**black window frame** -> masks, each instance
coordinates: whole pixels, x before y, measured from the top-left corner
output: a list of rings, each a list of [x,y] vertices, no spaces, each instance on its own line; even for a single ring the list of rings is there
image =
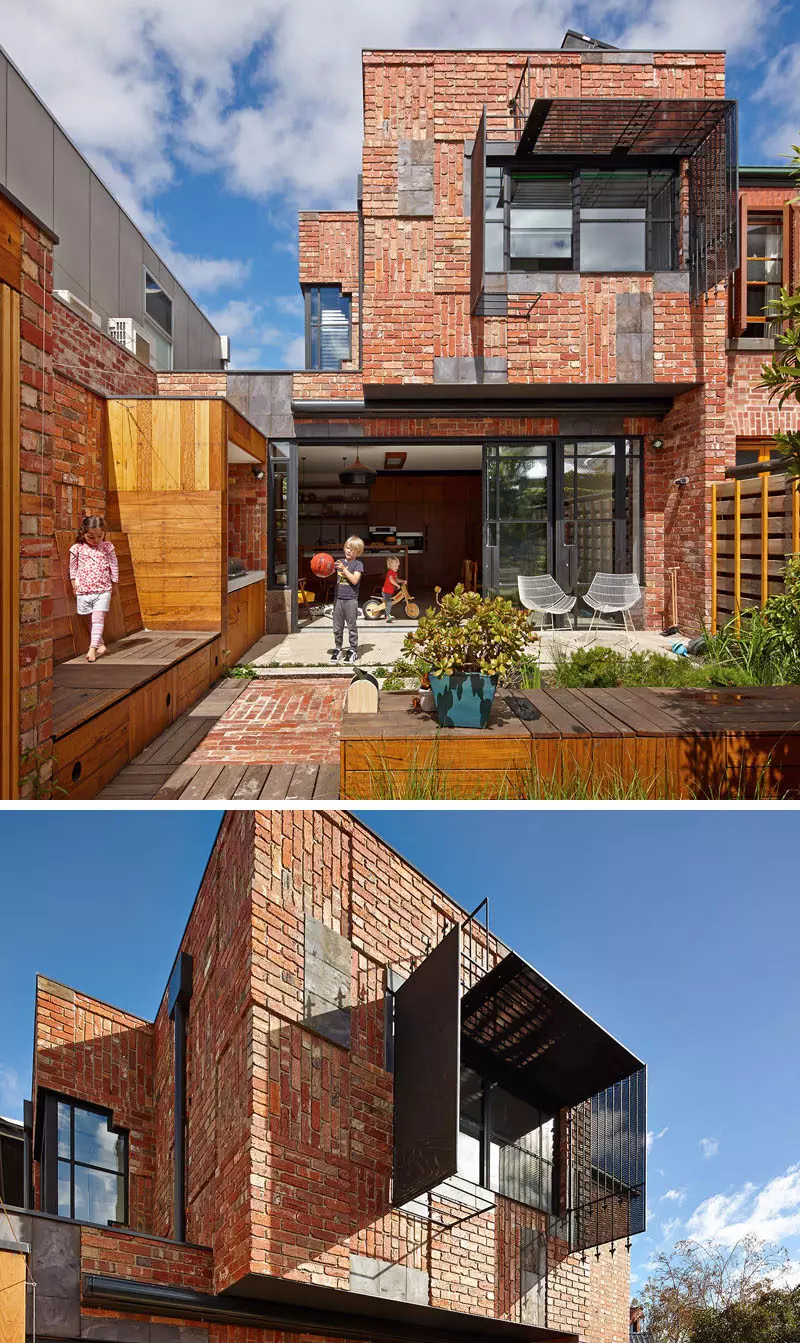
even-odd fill
[[[305,371],[335,372],[341,371],[343,364],[353,361],[352,293],[347,291],[339,284],[321,283],[303,286],[305,331]],[[337,291],[341,298],[347,300],[347,318],[348,352],[335,366],[325,366],[322,361],[322,293],[325,290]],[[312,354],[313,344],[312,332],[316,331],[319,354],[318,361],[314,363]],[[318,294],[318,312],[316,316],[312,315],[313,294]]]
[[[492,183],[496,184],[498,172],[502,177],[500,201],[504,217],[503,240],[503,271],[507,274],[562,274],[566,273],[607,274],[652,274],[656,271],[675,271],[679,269],[681,224],[680,213],[680,177],[678,165],[671,159],[627,160],[623,163],[601,159],[558,161],[550,159],[516,159],[490,154],[485,164],[484,232],[490,222],[488,210],[497,208],[498,202],[492,200]],[[645,176],[647,185],[644,224],[645,240],[645,263],[644,268],[603,270],[585,267],[581,253],[581,225],[603,222],[581,219],[582,201],[582,174],[602,175],[608,173]],[[512,179],[539,175],[545,178],[555,175],[571,176],[572,246],[569,264],[548,266],[534,265],[526,266],[512,256],[512,234],[511,221]],[[670,229],[668,264],[657,263],[655,224],[668,224]],[[654,215],[655,203],[665,189],[669,192],[669,216],[663,219]],[[662,182],[659,190],[654,193],[651,186],[658,176],[666,176],[670,180]]]
[[[145,321],[153,324],[161,335],[172,344],[174,343],[174,299],[166,290],[162,284],[145,265],[144,270],[144,296],[143,309]],[[169,304],[170,316],[170,329],[166,328],[160,320],[150,312],[147,305],[148,284],[159,290]]]
[[[552,1155],[549,1160],[540,1154],[524,1153],[545,1166],[550,1166],[549,1195],[549,1206],[541,1207],[541,1201],[519,1197],[521,1183],[517,1184],[515,1192],[509,1192],[508,1185],[504,1190],[502,1179],[492,1180],[492,1146],[497,1144],[492,1125],[493,1102],[498,1086],[472,1069],[468,1069],[477,1078],[480,1089],[480,1109],[481,1115],[477,1137],[479,1144],[479,1187],[495,1194],[550,1216],[560,1211],[559,1202],[558,1116],[535,1110],[541,1121],[539,1127],[552,1122]],[[460,1100],[459,1111],[459,1133],[469,1132],[464,1126],[463,1107]],[[458,1174],[459,1178],[468,1178],[460,1168]],[[547,1188],[547,1182],[539,1181],[539,1188]],[[524,1102],[532,1111],[536,1108],[529,1102]],[[463,1073],[467,1070],[462,1067],[462,1078],[459,1086],[463,1086]],[[505,1144],[510,1148],[516,1144]]]
[[[41,1165],[41,1195],[42,1211],[63,1218],[67,1216],[58,1211],[58,1163],[68,1164],[70,1168],[70,1220],[79,1220],[90,1225],[109,1226],[129,1226],[130,1196],[129,1130],[113,1123],[113,1111],[106,1107],[63,1093],[42,1090],[39,1096],[40,1115],[37,1126],[39,1130],[39,1158]],[[116,1219],[103,1222],[89,1222],[84,1218],[75,1218],[75,1190],[74,1171],[76,1167],[92,1170],[122,1178],[124,1218],[120,1221]],[[74,1159],[75,1112],[76,1108],[105,1118],[109,1132],[122,1139],[123,1154],[122,1169],[117,1170]],[[58,1156],[58,1105],[70,1106],[70,1158]]]

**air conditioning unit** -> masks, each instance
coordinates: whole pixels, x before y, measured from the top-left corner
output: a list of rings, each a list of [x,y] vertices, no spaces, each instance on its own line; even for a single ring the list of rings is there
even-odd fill
[[[220,335],[220,354],[221,362],[225,364],[230,363],[230,338],[226,335]]]
[[[65,289],[55,289],[54,296],[97,328],[102,330],[102,318],[84,302],[70,291]]]
[[[155,368],[155,353],[152,341],[144,329],[134,319],[126,317],[109,318],[108,325],[108,333],[110,337],[125,348],[143,362]]]

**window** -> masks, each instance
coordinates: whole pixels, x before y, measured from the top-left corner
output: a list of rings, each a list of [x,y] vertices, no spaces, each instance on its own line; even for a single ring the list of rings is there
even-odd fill
[[[127,1133],[112,1126],[110,1111],[46,1093],[43,1097],[44,1115],[42,1130],[42,1186],[44,1211],[101,1225],[127,1223],[127,1174],[128,1152]]]
[[[173,303],[171,298],[149,272],[145,270],[145,322],[148,338],[151,342],[154,351],[156,368],[160,370],[168,370],[172,368]]]
[[[485,270],[572,271],[598,272],[671,270],[677,265],[677,204],[676,177],[672,169],[526,171],[487,163],[485,179]]]
[[[343,293],[339,286],[313,286],[305,291],[306,317],[306,368],[318,370],[340,370],[343,362],[351,359],[351,296]]]
[[[554,1120],[498,1086],[488,1082],[470,1068],[462,1068],[458,1158],[458,1173],[466,1179],[511,1199],[546,1212],[553,1211],[554,1156],[553,1151]]]
[[[771,301],[779,298],[783,272],[783,237],[782,218],[780,214],[756,215],[749,211],[746,232],[746,323],[743,334],[747,337],[775,338],[780,333],[781,323],[770,318],[768,305]]]
[[[737,438],[736,442],[735,465],[740,466],[751,465],[767,461],[777,453],[777,447],[774,439],[760,440],[749,440],[745,438]]]

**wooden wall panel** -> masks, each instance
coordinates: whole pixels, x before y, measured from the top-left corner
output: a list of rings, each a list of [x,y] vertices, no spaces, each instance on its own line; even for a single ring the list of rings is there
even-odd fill
[[[228,596],[228,621],[226,645],[229,651],[228,665],[234,665],[255,643],[265,632],[265,585],[263,580],[242,588]]]
[[[109,515],[128,540],[143,624],[150,629],[223,629],[227,583],[227,460],[225,405],[220,401],[156,398],[109,401]]]
[[[5,198],[0,197],[0,281],[18,291],[21,289],[21,215]]]
[[[25,1343],[26,1263],[24,1255],[18,1252],[0,1250],[0,1343]]]
[[[19,557],[20,519],[20,298],[17,292],[5,284],[0,284],[0,798],[16,798],[18,789],[20,708],[19,701],[20,579]]]
[[[461,475],[379,475],[374,483],[367,509],[368,523],[372,525],[394,525],[401,531],[423,531],[427,539],[424,554],[409,556],[409,586],[413,594],[414,587],[430,588],[438,584],[450,591],[462,578],[463,559],[481,561],[481,534],[482,512],[481,475],[477,473]],[[369,580],[377,579],[379,572],[370,566]]]
[[[86,618],[78,616],[69,578],[69,550],[75,539],[74,532],[58,532],[55,537],[56,561],[53,565],[53,661],[58,664],[87,651],[89,643],[89,624]],[[109,530],[108,539],[114,544],[119,564],[120,581],[113,593],[111,605],[104,628],[104,639],[107,645],[140,630],[143,626],[128,538],[122,532]]]
[[[227,425],[226,438],[250,454],[262,463],[266,461],[266,440],[262,434],[231,406],[226,406],[227,418]]]

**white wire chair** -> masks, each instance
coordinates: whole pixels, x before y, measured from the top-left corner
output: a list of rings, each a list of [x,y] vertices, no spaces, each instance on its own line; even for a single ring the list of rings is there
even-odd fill
[[[575,605],[576,597],[565,592],[551,575],[545,574],[531,577],[518,576],[517,582],[520,601],[526,609],[539,613],[541,620],[541,628],[545,629],[545,617],[549,614],[551,618],[551,627],[555,628],[555,615],[566,615],[569,620],[569,613]]]
[[[630,650],[634,647],[633,636],[635,631],[630,610],[641,600],[641,590],[636,574],[614,574],[598,572],[594,577],[583,599],[593,611],[589,626],[589,634],[596,633],[595,624],[601,615],[612,614],[621,614]]]

